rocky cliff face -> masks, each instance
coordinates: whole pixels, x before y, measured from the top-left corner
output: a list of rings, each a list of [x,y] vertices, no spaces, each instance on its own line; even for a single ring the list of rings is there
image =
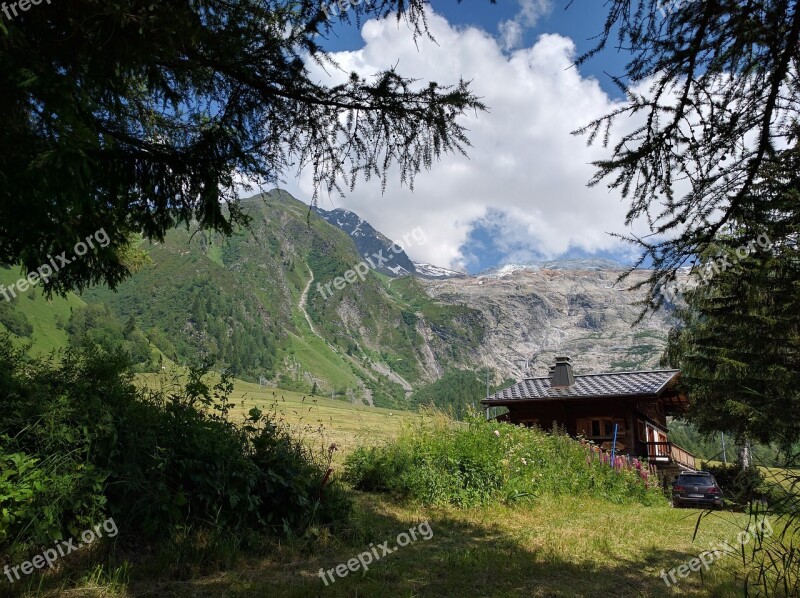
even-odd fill
[[[635,303],[643,297],[643,291],[628,291],[628,287],[646,276],[646,272],[634,272],[626,282],[616,283],[620,270],[591,268],[583,269],[578,265],[570,269],[515,269],[508,274],[458,278],[421,282],[430,297],[445,304],[462,305],[480,312],[484,320],[485,333],[479,350],[473,353],[474,367],[488,366],[503,375],[519,378],[524,376],[528,359],[530,376],[546,375],[557,354],[571,355],[576,373],[628,370],[657,367],[670,327],[670,313],[659,313],[633,326],[641,310]]]
[[[617,284],[618,266],[606,260],[574,260],[505,266],[475,277],[432,267],[419,268],[400,253],[406,266],[381,277],[364,266],[361,277],[341,278],[362,263],[365,252],[386,250],[393,243],[352,212],[310,213],[308,206],[281,191],[242,200],[242,207],[252,218],[250,229],[226,238],[174,230],[163,243],[149,248],[153,262],[112,291],[96,289],[84,293],[86,302],[105,303],[124,322],[134,315],[151,342],[172,360],[183,364],[198,354],[214,355],[241,377],[309,391],[315,385],[322,392],[388,406],[401,406],[411,392],[439,378],[447,369],[493,369],[496,381],[529,375],[545,375],[556,354],[569,354],[578,373],[657,367],[669,329],[668,314],[660,313],[633,327],[642,294],[625,290],[646,273],[635,273],[627,283]]]
[[[437,303],[467,309],[458,313],[460,329],[473,331],[481,343],[455,355],[452,347],[464,344],[444,324],[443,318],[433,323],[420,309],[416,309],[418,340],[423,340],[414,353],[422,384],[439,376],[446,367],[476,368],[489,366],[500,378],[545,375],[556,354],[570,354],[577,372],[615,371],[658,367],[671,323],[669,311],[663,311],[633,326],[641,310],[636,303],[644,297],[643,291],[628,291],[629,287],[646,277],[646,271],[635,272],[625,282],[616,283],[623,266],[609,259],[571,259],[499,266],[474,277],[428,264],[411,264],[405,254],[401,254],[405,267],[383,273],[395,278],[411,275],[423,292]],[[393,243],[356,214],[342,210],[316,210],[326,221],[349,235],[360,253],[376,248],[386,249]],[[403,286],[401,280],[393,280],[388,286]]]

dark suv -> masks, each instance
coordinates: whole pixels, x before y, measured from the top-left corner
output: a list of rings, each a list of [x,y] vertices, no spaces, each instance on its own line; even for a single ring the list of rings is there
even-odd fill
[[[693,506],[700,507],[721,508],[723,504],[722,492],[713,476],[707,471],[687,471],[680,474],[672,484],[672,502],[674,507]]]

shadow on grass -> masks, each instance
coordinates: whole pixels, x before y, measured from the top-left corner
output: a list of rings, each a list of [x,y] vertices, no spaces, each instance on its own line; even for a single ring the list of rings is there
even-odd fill
[[[559,546],[551,546],[552,538],[543,539],[539,550],[522,544],[496,523],[475,523],[446,510],[397,507],[385,498],[360,493],[352,529],[337,538],[321,533],[318,540],[271,545],[267,557],[254,557],[232,547],[228,554],[218,546],[207,559],[202,548],[148,556],[144,547],[123,557],[119,554],[105,568],[106,576],[81,575],[86,581],[74,590],[38,591],[32,579],[27,586],[30,595],[63,596],[182,596],[355,597],[413,596],[454,597],[489,596],[587,597],[700,596],[741,596],[738,587],[721,585],[719,580],[704,586],[700,573],[693,573],[676,587],[668,587],[658,574],[666,564],[676,567],[688,561],[686,551],[645,548],[627,559],[590,551],[573,562],[559,552]],[[372,562],[367,571],[349,572],[326,585],[319,575],[320,569],[329,570],[388,540],[388,547],[397,547],[397,535],[427,520],[434,535],[426,542],[420,529],[417,540]],[[123,560],[129,561],[127,584],[110,585],[103,582]],[[600,530],[615,544],[625,544],[625,537],[614,537],[615,530]],[[48,587],[73,585],[52,580]],[[92,564],[83,563],[82,571],[91,571]]]
[[[579,562],[572,562],[544,548],[538,551],[522,545],[496,524],[474,524],[433,509],[420,511],[417,520],[386,513],[391,507],[366,495],[361,497],[356,532],[346,541],[330,541],[298,551],[295,547],[278,549],[265,559],[244,558],[234,569],[184,581],[166,581],[158,583],[137,578],[134,570],[128,596],[251,596],[288,597],[481,596],[616,596],[739,596],[738,589],[717,584],[714,590],[703,585],[700,573],[693,573],[676,588],[667,587],[657,573],[667,562],[677,566],[687,561],[687,553],[675,550],[651,549],[637,553],[634,561],[589,554]],[[349,572],[326,585],[320,577],[320,569],[330,570],[369,549],[371,543],[378,545],[389,539],[389,547],[396,546],[397,535],[425,520],[429,522],[434,537],[427,541],[421,538],[371,563],[367,571]]]

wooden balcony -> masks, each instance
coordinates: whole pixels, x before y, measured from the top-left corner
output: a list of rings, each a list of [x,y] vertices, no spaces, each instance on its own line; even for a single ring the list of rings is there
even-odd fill
[[[645,455],[651,463],[658,465],[664,465],[675,464],[690,469],[695,469],[695,456],[678,446],[670,442],[649,442],[647,443],[641,443],[646,449]]]

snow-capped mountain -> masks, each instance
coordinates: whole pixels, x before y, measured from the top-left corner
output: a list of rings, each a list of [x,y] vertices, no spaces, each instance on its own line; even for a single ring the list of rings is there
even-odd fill
[[[376,269],[387,276],[398,277],[409,275],[414,275],[430,279],[459,277],[466,274],[425,263],[414,263],[403,250],[395,252],[399,247],[390,239],[377,230],[354,212],[339,208],[329,211],[319,208],[313,208],[315,212],[329,223],[337,227],[349,235],[353,240],[359,252],[363,255],[372,256],[382,251],[382,255],[390,259]]]
[[[349,235],[353,240],[359,253],[366,256],[372,256],[379,253],[388,260],[376,268],[377,271],[388,276],[398,277],[416,273],[414,264],[403,249],[396,253],[395,249],[400,249],[393,241],[378,231],[356,213],[340,208],[329,211],[316,207],[312,209],[330,224],[334,225]]]
[[[429,278],[433,279],[438,278],[452,278],[469,276],[467,274],[426,263],[417,262],[413,262],[416,269],[416,275],[425,278]]]
[[[519,271],[558,270],[616,271],[627,269],[624,265],[612,260],[603,258],[583,258],[581,259],[564,259],[544,261],[539,261],[522,264],[508,264],[489,269],[482,272],[477,276],[481,277],[498,278],[511,275]]]

